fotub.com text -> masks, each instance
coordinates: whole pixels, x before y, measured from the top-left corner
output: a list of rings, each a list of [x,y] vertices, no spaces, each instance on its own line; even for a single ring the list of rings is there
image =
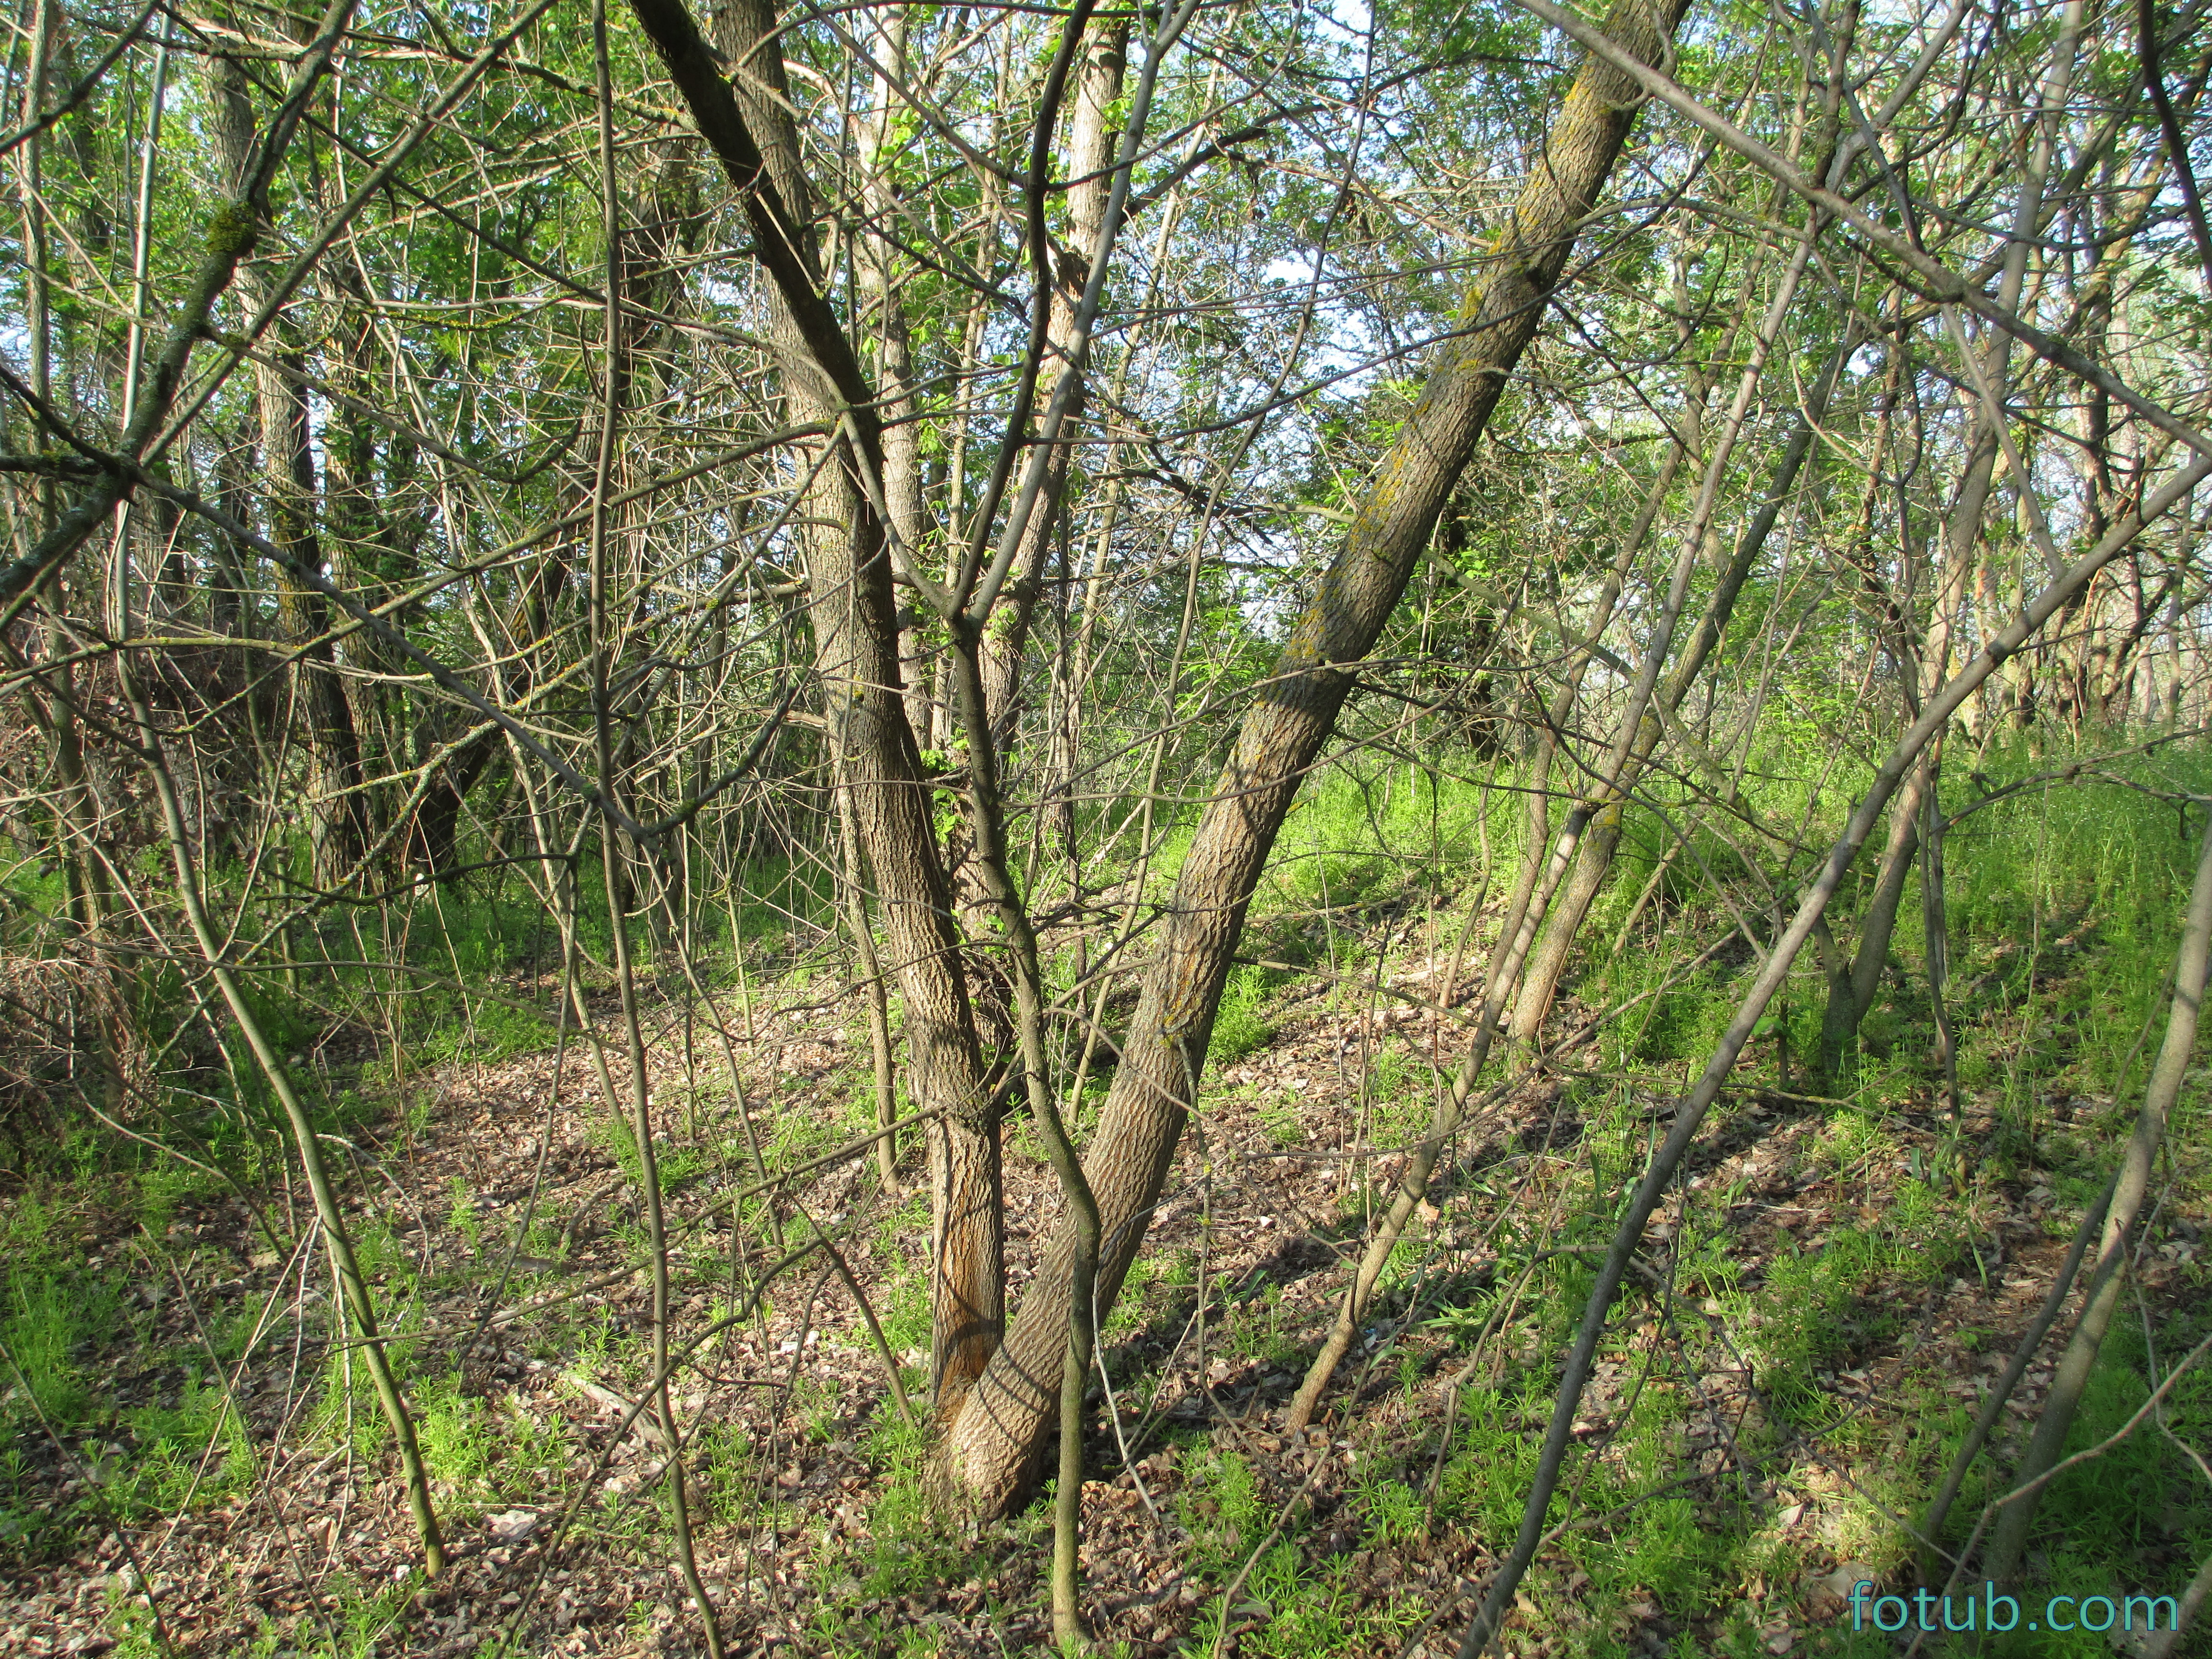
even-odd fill
[[[1877,1594],[1873,1582],[1862,1580],[1853,1585],[1848,1598],[1854,1632],[1871,1627],[1889,1633],[1905,1630],[2006,1632],[2021,1627],[2022,1601],[1985,1581],[1979,1589],[1958,1595],[1919,1589],[1910,1595]],[[2146,1632],[2178,1629],[2179,1605],[2172,1595],[2083,1596],[2059,1595],[2047,1597],[2038,1607],[2031,1597],[2026,1630],[2102,1632],[2114,1629]]]

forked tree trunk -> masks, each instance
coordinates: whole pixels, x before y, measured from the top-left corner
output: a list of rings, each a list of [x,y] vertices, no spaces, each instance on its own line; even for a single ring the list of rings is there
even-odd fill
[[[1128,21],[1112,18],[1085,44],[1075,86],[1066,165],[1067,250],[1053,262],[1054,281],[1048,301],[1041,381],[1048,386],[1066,372],[1078,349],[1079,300],[1094,262],[1110,256],[1112,234],[1104,221],[1118,133],[1112,122],[1124,82]],[[985,709],[1002,778],[1015,775],[1026,655],[1048,556],[1059,526],[1085,403],[1085,386],[1079,377],[1072,404],[1049,453],[1036,504],[1027,519],[1005,586],[976,643]],[[965,819],[953,828],[945,852],[957,910],[969,940],[994,940],[998,908],[975,850],[975,828]],[[995,950],[971,951],[968,963],[981,1031],[988,1048],[1011,1057],[1018,1048],[1012,975]],[[1018,482],[1024,455],[1019,445],[1004,461]]]
[[[1373,476],[1341,550],[1250,711],[1188,855],[1085,1169],[1103,1213],[1103,1246],[1097,1279],[1097,1310],[1109,1308],[1133,1258],[1172,1161],[1255,884],[1305,773],[1328,738],[1354,678],[1350,667],[1367,653],[1389,619],[1514,366],[1535,332],[1583,220],[1595,202],[1632,123],[1637,100],[1629,78],[1603,64],[1586,64],[1575,80],[1481,287],[1469,299],[1469,330],[1442,349],[1398,441]],[[985,1511],[1002,1511],[1027,1490],[1048,1437],[1067,1336],[1073,1230],[1064,1222],[1028,1291],[1012,1334],[948,1427],[944,1473],[965,1501]],[[1687,0],[1620,0],[1605,27],[1646,62],[1658,58]]]
[[[1124,81],[1129,21],[1124,16],[1107,20],[1086,47],[1076,91],[1067,154],[1067,258],[1058,260],[1047,329],[1048,348],[1042,374],[1047,383],[1057,377],[1074,350],[1078,303],[1092,262],[1107,252],[1106,209],[1110,173],[1119,133],[1112,123]],[[1085,401],[1081,386],[1050,457],[1037,508],[1030,514],[1000,605],[981,635],[981,664],[988,713],[1003,770],[1011,754],[1020,715],[1019,692],[1027,644],[1049,549],[1060,516],[1053,509],[1063,501]]]

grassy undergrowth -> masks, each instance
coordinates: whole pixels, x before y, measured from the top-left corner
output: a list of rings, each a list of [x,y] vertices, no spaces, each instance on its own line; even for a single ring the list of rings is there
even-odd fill
[[[2206,757],[2166,751],[2156,763],[2115,768],[2148,787],[2042,786],[1963,817],[1947,846],[1950,985],[1964,1120],[1930,1114],[1939,1086],[1917,877],[1908,885],[1885,988],[1802,1152],[1803,1162],[1860,1196],[1859,1218],[1748,1263],[1728,1214],[1743,1185],[1716,1194],[1709,1225],[1687,1222],[1675,1242],[1676,1289],[1708,1348],[1675,1383],[1655,1376],[1601,1456],[1569,1473],[1581,1512],[1619,1511],[1595,1539],[1567,1538],[1528,1590],[1559,1652],[1614,1655],[1652,1606],[1685,1629],[1670,1651],[1773,1652],[1792,1625],[1815,1651],[1893,1652],[1888,1637],[1829,1629],[1805,1636],[1804,1547],[1778,1535],[1772,1515],[1785,1504],[1663,1495],[1668,1471],[1683,1467],[1686,1385],[1705,1370],[1740,1366],[1756,1382],[1736,1448],[1751,1485],[1833,1487],[1832,1465],[1849,1470],[1822,1543],[1881,1576],[1908,1566],[1913,1516],[1954,1453],[1972,1412],[1935,1376],[1873,1412],[1834,1382],[1871,1354],[1913,1344],[1917,1298],[1961,1276],[1986,1280],[2004,1187],[2028,1186],[2045,1236],[2060,1240],[2101,1184],[2131,1121],[2170,993],[2172,952],[2201,825],[2179,821],[2167,794],[2212,786]],[[1468,1530],[1501,1542],[1510,1535],[1549,1397],[1550,1364],[1580,1312],[1587,1272],[1553,1266],[1519,1283],[1510,1317],[1500,1318],[1515,1267],[1508,1247],[1476,1295],[1433,1294],[1431,1327],[1516,1354],[1459,1398],[1459,1448],[1427,1460],[1426,1480],[1377,1481],[1366,1504],[1374,1542]],[[1726,841],[1692,830],[1688,853],[1658,869],[1672,833],[1644,814],[1583,938],[1609,941],[1649,887],[1626,949],[1585,960],[1567,991],[1585,1009],[1641,1004],[1599,1040],[1603,1070],[1662,1083],[1701,1064],[1747,982],[1748,951],[1679,978],[1703,928],[1729,926],[1704,883],[1743,866]],[[2192,1372],[2170,1395],[2171,1440],[2150,1429],[2054,1482],[2029,1565],[2039,1594],[2178,1593],[2212,1545],[2212,1491],[2182,1448],[2212,1437],[2212,1387]],[[1395,811],[1376,811],[1376,786],[1336,779],[1305,810],[1305,860],[1277,872],[1254,908],[1257,934],[1325,946],[1338,916],[1436,908],[1440,938],[1456,924],[1452,896],[1408,854],[1424,841],[1467,856],[1468,813],[1421,806],[1401,769]],[[1241,1652],[1352,1652],[1381,1637],[1334,1632],[1333,1555],[1298,1547],[1323,1524],[1291,1522],[1249,1574],[1269,1634],[1243,1633]],[[2199,1314],[2145,1305],[2106,1349],[2067,1450],[2097,1445],[2142,1405],[2149,1383],[2201,1336]],[[1633,1089],[1576,1101],[1593,1179],[1541,1235],[1551,1251],[1607,1237],[1612,1201],[1644,1151]],[[1826,988],[1809,959],[1802,963],[1752,1059],[1777,1085],[1804,1089]],[[2174,1129],[2173,1189],[2184,1261],[2204,1206],[2206,1172],[2189,1134],[2205,1109],[2201,1077],[2193,1079]],[[1264,1044],[1277,1007],[1258,969],[1233,980],[1213,1057],[1235,1060]],[[2051,763],[2026,750],[1987,752],[1948,806],[1954,812]],[[1250,1531],[1245,1474],[1217,1459],[1206,1510],[1218,1537]],[[2018,1630],[1991,1650],[2028,1656],[2110,1652],[2101,1634]],[[1943,1543],[1961,1545],[1982,1503],[2000,1494],[1985,1459],[1953,1512]],[[1642,1313],[1632,1291],[1616,1311],[1612,1358],[1632,1364]],[[1518,856],[1516,821],[1487,825],[1498,868]],[[1864,899],[1872,861],[1835,907],[1847,919]],[[1233,1626],[1238,1609],[1219,1607],[1201,1638]],[[1624,1129],[1618,1158],[1599,1150]]]
[[[1883,993],[1841,1075],[1808,1089],[1824,988],[1817,963],[1801,963],[1744,1072],[1793,1102],[1724,1101],[1708,1133],[1766,1162],[1720,1160],[1673,1212],[1664,1278],[1635,1282],[1613,1310],[1589,1432],[1577,1437],[1549,1542],[1527,1585],[1523,1639],[1560,1655],[1892,1653],[1890,1638],[1840,1625],[1816,1580],[1838,1561],[1881,1578],[1909,1571],[1916,1518],[1966,1429],[1974,1399],[1942,1365],[1904,1364],[1898,1391],[1874,1400],[1853,1376],[1942,1340],[1977,1365],[2003,1355],[2007,1330],[1942,1331],[1931,1311],[1953,1288],[2031,1273],[2018,1221],[2054,1250],[2109,1172],[2154,1049],[2195,842],[2167,800],[2098,779],[2021,791],[1951,830],[1946,898],[1962,1115],[1942,1111],[1917,887],[1908,890]],[[1669,861],[1675,807],[1632,815],[1624,854],[1564,992],[1576,1014],[1623,1005],[1552,1107],[1571,1136],[1466,1172],[1392,1261],[1373,1340],[1357,1357],[1364,1392],[1333,1427],[1331,1480],[1302,1498],[1285,1463],[1199,1419],[1172,1419],[1148,1443],[1188,1612],[1186,1651],[1284,1658],[1393,1652],[1435,1608],[1388,1585],[1511,1539],[1566,1343],[1662,1102],[1702,1060],[1749,981],[1747,945],[1684,977],[1682,963],[1734,927],[1759,885],[1728,833],[1699,823]],[[286,1157],[251,1068],[210,1048],[174,1106],[173,1143],[229,1179],[79,1129],[20,1165],[1,1211],[0,1559],[50,1562],[114,1525],[214,1505],[249,1491],[262,1464],[223,1380],[249,1343],[318,1342],[322,1314],[216,1320],[185,1344],[154,1318],[174,1282],[199,1273],[191,1218],[240,1188],[269,1192]],[[1205,1110],[1249,1112],[1279,1154],[1305,1146],[1308,1110],[1297,1091],[1219,1069],[1266,1060],[1285,1031],[1376,1006],[1364,977],[1427,985],[1472,923],[1470,970],[1494,926],[1469,910],[1504,888],[1521,853],[1519,799],[1405,765],[1316,780],[1267,874],[1213,1037]],[[696,1462],[706,1526],[804,1536],[813,1644],[826,1653],[933,1652],[909,1604],[957,1589],[997,1620],[1033,1591],[1006,1564],[1041,1548],[1044,1510],[981,1531],[949,1523],[930,1504],[925,1438],[843,1384],[806,1381],[787,1401],[799,1443],[848,1454],[868,1470],[863,1524],[830,1528],[780,1493],[780,1450],[728,1422],[702,1430]],[[2155,1425],[2053,1484],[2029,1566],[2039,1594],[2175,1593],[2212,1547],[2212,1491],[2182,1446],[2212,1447],[2212,1385],[2191,1373]],[[456,1527],[575,1494],[596,1450],[558,1416],[505,1407],[440,1352],[406,1341],[467,1280],[453,1263],[425,1273],[396,1224],[368,1224],[356,1243],[386,1306],[441,1503]],[[456,985],[505,980],[496,998],[430,998],[407,1014],[412,1063],[489,1064],[550,1043],[554,951],[526,905],[454,894],[415,923],[411,959]],[[2212,1328],[2191,1241],[2206,1197],[2202,1076],[2185,1093],[2171,1152],[2166,1293],[2135,1303],[2109,1343],[2069,1448],[2093,1446],[2128,1419],[2168,1366]],[[731,1000],[817,972],[823,894],[788,875],[769,901],[727,913],[701,940],[710,982]],[[1118,1389],[1149,1407],[1168,1386],[1163,1358],[1196,1304],[1196,1259],[1180,1245],[1144,1255],[1105,1331]],[[1267,1275],[1207,1287],[1216,1352],[1256,1373],[1297,1374],[1321,1340],[1322,1318]],[[812,1111],[763,1111],[756,1133],[770,1169],[805,1161],[861,1130],[873,1111],[854,1011],[824,992],[854,1060]],[[673,1198],[750,1173],[732,1097],[703,1063],[660,1161]],[[917,1197],[869,1221],[887,1268],[875,1303],[890,1348],[909,1364],[929,1341],[927,1284],[906,1247],[928,1224]],[[626,1390],[646,1381],[637,1330],[576,1310],[531,1334],[537,1364]],[[324,1359],[294,1433],[373,1462],[389,1455],[363,1377]],[[1358,1086],[1376,1141],[1403,1139],[1425,1118],[1433,1073],[1409,1043],[1366,1051]],[[301,1070],[327,1131],[422,1124],[370,1066],[311,1060]],[[665,1505],[619,1489],[585,1507],[581,1536],[644,1561],[666,1551]],[[471,1254],[492,1257],[514,1240],[460,1180],[434,1200]],[[327,1001],[264,989],[287,1047],[307,1054],[329,1036]],[[2051,759],[1992,749],[1945,799],[1953,812]],[[2173,753],[2120,770],[2161,790],[2212,791],[2212,757]],[[1759,1231],[1782,1182],[1819,1192],[1819,1226]],[[549,1203],[521,1243],[550,1256],[569,1238],[580,1194]],[[2110,1651],[2102,1637],[2016,1632],[2003,1651],[2059,1656]],[[1997,1488],[1984,1462],[1938,1541],[1956,1547]],[[1754,775],[1751,803],[1771,822],[1804,817],[1802,790]],[[678,1289],[730,1309],[726,1263],[681,1267]],[[1346,1245],[1376,1196],[1349,1177],[1327,1238]],[[82,1474],[64,1503],[44,1474],[52,1442]],[[397,1616],[383,1587],[362,1586],[361,1629]],[[636,1218],[609,1211],[603,1231],[637,1260]],[[633,1179],[636,1149],[611,1122],[601,1147]],[[1846,945],[1864,880],[1836,906]],[[740,1225],[768,1224],[757,1198],[738,1206]]]

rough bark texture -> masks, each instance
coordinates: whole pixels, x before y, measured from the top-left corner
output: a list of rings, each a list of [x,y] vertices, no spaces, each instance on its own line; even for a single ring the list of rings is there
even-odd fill
[[[934,1360],[939,1408],[949,1411],[995,1351],[1004,1319],[999,1121],[991,1106],[921,763],[901,694],[895,602],[887,539],[868,486],[884,476],[882,434],[872,394],[817,281],[810,205],[773,13],[766,0],[732,0],[713,14],[720,65],[680,0],[633,0],[633,9],[662,56],[709,147],[745,197],[757,252],[776,289],[773,338],[785,359],[785,392],[799,418],[843,426],[841,463],[822,469],[816,517],[849,531],[812,539],[810,609],[829,724],[878,896],[884,927],[903,1006],[910,1095],[918,1107],[940,1114],[929,1127],[933,1191]]]
[[[1514,365],[1535,332],[1571,251],[1577,225],[1596,199],[1634,118],[1633,86],[1620,72],[1592,62],[1578,73],[1486,275],[1466,305],[1468,331],[1443,348],[1393,449],[1376,471],[1341,550],[1250,711],[1188,854],[1085,1169],[1101,1206],[1105,1240],[1097,1287],[1103,1315],[1128,1269],[1170,1168],[1254,884],[1306,770],[1328,738],[1353,679],[1349,667],[1367,653],[1389,617]],[[1048,1435],[1067,1328],[1072,1231],[1063,1224],[1027,1293],[1012,1333],[949,1426],[945,1474],[967,1501],[985,1510],[1003,1510],[1028,1488]],[[1606,21],[1609,33],[1650,62],[1686,10],[1686,0],[1621,0]]]

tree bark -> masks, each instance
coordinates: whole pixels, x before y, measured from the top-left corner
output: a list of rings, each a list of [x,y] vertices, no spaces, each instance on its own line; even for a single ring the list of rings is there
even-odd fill
[[[1047,250],[1054,279],[1048,295],[1036,296],[1046,306],[1045,346],[1039,377],[1048,382],[1072,370],[1079,349],[1079,301],[1095,262],[1109,256],[1113,233],[1104,218],[1118,133],[1110,120],[1124,82],[1128,21],[1114,18],[1085,45],[1076,84],[1067,160],[1068,250]],[[1027,518],[1006,581],[976,641],[983,704],[1001,776],[1011,775],[1023,711],[1021,702],[1026,654],[1046,562],[1066,501],[1073,447],[1086,400],[1085,378],[1079,373],[1066,421],[1048,453],[1036,504]],[[971,814],[948,837],[946,858],[958,915],[971,941],[992,938],[998,908],[976,849],[978,836]],[[1018,1045],[1012,978],[996,952],[971,951],[967,964],[986,1048],[1011,1055]],[[1018,477],[1020,445],[1006,463]],[[957,668],[951,705],[958,708]]]
[[[848,531],[812,539],[810,609],[829,727],[879,896],[881,915],[904,1009],[912,1100],[932,1112],[933,1361],[939,1410],[949,1413],[996,1350],[1003,1326],[1004,1291],[999,1114],[989,1096],[924,775],[902,696],[890,546],[881,508],[883,434],[873,394],[820,287],[810,222],[811,193],[803,169],[773,12],[764,0],[731,0],[714,14],[718,57],[680,0],[632,0],[633,9],[666,64],[704,139],[744,197],[756,250],[775,287],[772,336],[783,359],[785,395],[800,419],[823,422],[840,455],[818,474],[817,518]]]
[[[1443,346],[1394,447],[1376,471],[1340,550],[1249,712],[1186,860],[1085,1170],[1101,1207],[1103,1243],[1097,1283],[1098,1310],[1109,1309],[1139,1243],[1174,1157],[1254,885],[1304,775],[1328,739],[1354,680],[1350,666],[1366,654],[1390,617],[1515,364],[1534,334],[1577,236],[1625,141],[1637,106],[1628,77],[1601,64],[1584,63],[1553,125],[1544,159],[1524,187],[1486,281],[1468,297],[1467,331]],[[1003,1511],[1028,1488],[1047,1439],[1067,1334],[1074,1231],[1064,1222],[1027,1293],[1012,1333],[950,1425],[944,1448],[947,1479],[969,1503],[986,1511]],[[1686,7],[1686,0],[1620,0],[1605,27],[1632,52],[1656,60]]]

